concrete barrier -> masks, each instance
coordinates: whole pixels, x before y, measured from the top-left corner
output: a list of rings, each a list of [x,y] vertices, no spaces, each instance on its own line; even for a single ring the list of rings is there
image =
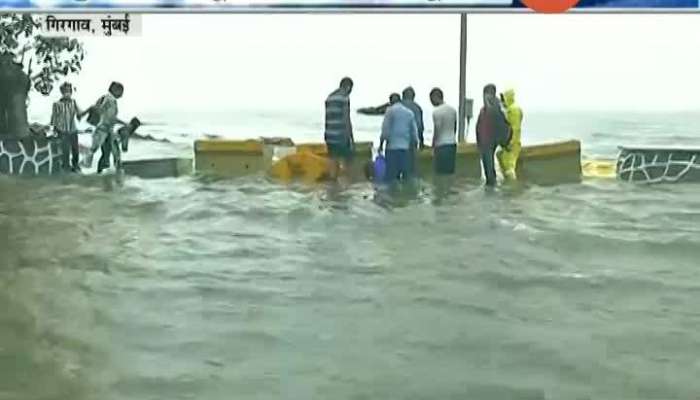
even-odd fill
[[[61,158],[62,153],[60,139],[53,139],[29,137],[24,138],[0,137],[0,174],[33,176],[42,175],[51,175],[57,173],[62,172],[63,168]]]
[[[303,143],[296,145],[297,151],[301,152],[307,150],[311,151],[314,154],[326,157],[328,157],[328,153],[327,148],[325,143]],[[373,142],[355,142],[355,157],[359,159],[365,159],[363,158],[371,159],[372,154]]]
[[[462,144],[457,146],[455,165],[455,175],[459,177],[463,177],[475,179],[480,179],[482,176],[482,171],[479,152],[475,144]],[[416,163],[417,169],[417,173],[424,178],[428,178],[434,176],[434,160],[432,148],[427,148],[418,152]]]
[[[210,174],[225,177],[238,177],[258,173],[264,171],[269,162],[265,162],[263,141],[258,140],[235,140],[208,139],[204,140],[197,140],[194,145],[195,155],[195,172],[202,174]]]
[[[700,148],[648,146],[621,146],[616,165],[616,174],[619,179],[632,182],[657,183],[700,182]]]
[[[549,185],[565,183],[573,183],[580,182],[582,178],[581,151],[580,141],[574,140],[570,141],[539,145],[531,146],[523,146],[519,160],[516,169],[516,174],[519,181],[541,185]]]
[[[372,160],[372,154],[373,142],[355,142],[355,152],[353,161],[348,172],[350,179],[354,181],[360,181],[366,179],[364,171],[364,167],[367,162]],[[297,152],[310,151],[314,154],[319,156],[328,157],[328,152],[325,143],[305,143],[296,145]]]
[[[136,176],[143,178],[156,178],[177,177],[191,174],[193,171],[193,160],[190,158],[162,158],[160,159],[148,159],[124,161],[122,164],[125,174]]]
[[[265,172],[271,167],[276,148],[280,149],[290,147],[291,140],[284,140],[277,138],[267,144],[265,139],[257,140],[230,140],[214,139],[196,140],[195,145],[195,172],[202,174],[207,174],[226,177],[238,177],[258,173]],[[364,179],[364,164],[372,158],[372,142],[357,142],[355,152],[355,157],[351,167],[350,175],[352,179]],[[295,146],[297,152],[308,151],[319,156],[328,157],[328,153],[325,143],[304,143]]]
[[[272,162],[272,145],[266,145],[263,140],[217,140],[199,140],[195,142],[195,169],[197,173],[211,174],[227,177],[235,177],[264,172],[268,170]],[[582,175],[580,141],[568,141],[555,143],[523,147],[516,172],[520,181],[543,185],[563,183],[581,182]],[[457,146],[456,165],[456,176],[481,180],[482,172],[479,152],[475,144],[466,144]],[[364,180],[364,165],[372,159],[373,142],[357,142],[354,161],[349,172],[351,179],[359,181]],[[426,178],[433,175],[433,149],[425,149],[417,153],[417,168],[420,176]],[[320,156],[327,157],[328,153],[325,143],[303,143],[295,146],[297,152],[309,151]]]

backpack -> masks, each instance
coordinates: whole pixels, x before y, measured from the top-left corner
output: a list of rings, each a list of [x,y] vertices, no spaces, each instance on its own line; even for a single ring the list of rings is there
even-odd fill
[[[509,145],[512,138],[512,129],[503,112],[499,109],[494,119],[496,120],[494,128],[495,132],[494,138],[496,143],[502,147],[506,147]]]
[[[101,111],[102,103],[104,102],[105,96],[101,96],[98,100],[95,105],[91,106],[88,111],[87,122],[91,125],[95,127],[100,123],[101,119]]]

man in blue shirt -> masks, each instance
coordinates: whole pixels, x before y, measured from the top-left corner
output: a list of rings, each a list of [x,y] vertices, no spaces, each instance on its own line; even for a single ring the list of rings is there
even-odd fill
[[[390,96],[390,106],[385,113],[380,140],[379,151],[382,152],[386,142],[386,180],[390,182],[397,180],[405,180],[409,179],[414,168],[415,159],[411,156],[419,141],[418,132],[415,116],[411,110],[401,103],[401,99],[399,95],[395,93]]]

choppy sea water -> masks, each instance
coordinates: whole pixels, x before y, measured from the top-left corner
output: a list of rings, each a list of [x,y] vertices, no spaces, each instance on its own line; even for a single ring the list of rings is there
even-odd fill
[[[700,197],[697,185],[638,186],[614,181],[593,181],[547,188],[508,186],[486,193],[477,182],[459,181],[448,187],[425,182],[397,193],[378,193],[369,185],[282,186],[259,176],[233,180],[215,181],[192,178],[114,181],[111,177],[72,177],[52,180],[0,178],[0,394],[0,399],[435,399],[690,399],[699,396],[697,349],[700,344],[700,312],[696,306],[700,288]],[[617,143],[692,143],[695,115],[669,116],[564,117],[531,122],[532,142],[564,137],[576,127],[588,157],[613,156]],[[187,153],[186,126],[154,125],[148,133],[184,138],[173,144],[132,143],[132,158],[154,153]],[[371,138],[374,120],[357,123]],[[306,125],[289,122],[287,128],[302,131]]]

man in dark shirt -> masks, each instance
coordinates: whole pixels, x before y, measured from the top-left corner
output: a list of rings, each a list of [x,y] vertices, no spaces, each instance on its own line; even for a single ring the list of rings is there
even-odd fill
[[[403,105],[413,112],[415,117],[418,133],[419,143],[416,145],[421,149],[425,147],[423,134],[424,133],[423,112],[421,107],[415,102],[415,90],[411,87],[407,87],[402,93],[402,101]]]
[[[409,150],[409,157],[412,161],[409,165],[411,169],[410,173],[415,176],[417,172],[415,169],[416,165],[416,152],[419,151],[425,147],[424,139],[423,135],[424,131],[423,114],[422,108],[415,102],[415,92],[413,88],[409,86],[403,90],[402,95],[401,103],[414,114],[417,130],[418,143],[414,143]]]

